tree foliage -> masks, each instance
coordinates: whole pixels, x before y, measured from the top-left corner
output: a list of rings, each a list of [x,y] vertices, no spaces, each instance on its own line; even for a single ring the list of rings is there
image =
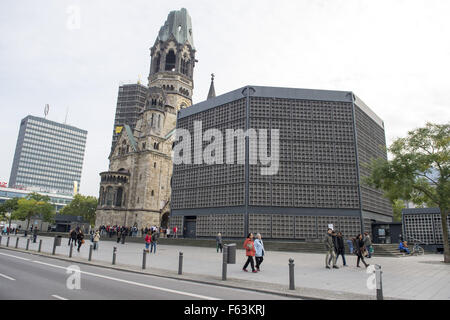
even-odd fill
[[[60,210],[60,214],[78,216],[82,216],[84,220],[89,221],[90,224],[93,225],[95,224],[95,215],[96,209],[98,205],[98,201],[96,197],[90,196],[85,196],[78,194],[74,196],[74,198],[70,203]]]
[[[394,219],[395,222],[401,222],[402,220],[402,209],[406,208],[405,207],[405,204],[403,200],[398,199],[393,202],[392,207],[393,207]]]
[[[39,201],[32,198],[29,199],[26,198],[18,200],[18,206],[16,210],[12,213],[12,219],[17,220],[27,220],[28,222],[27,229],[31,219],[34,217],[38,217],[46,222],[53,222],[54,217],[55,213],[55,209],[53,205],[46,201]]]
[[[5,219],[6,217],[6,213],[11,213],[18,209],[18,202],[19,198],[13,198],[7,200],[3,203],[0,206],[0,217],[1,219]]]
[[[441,213],[443,234],[449,234],[446,222],[450,206],[449,200],[450,196],[450,124],[437,124],[427,123],[425,127],[408,132],[407,138],[397,138],[388,149],[392,156],[392,160],[376,159],[371,166],[371,176],[365,181],[375,187],[384,190],[386,196],[393,202],[398,199],[410,200],[417,204],[439,207]],[[444,242],[445,262],[450,262],[450,254],[448,238],[444,236]]]

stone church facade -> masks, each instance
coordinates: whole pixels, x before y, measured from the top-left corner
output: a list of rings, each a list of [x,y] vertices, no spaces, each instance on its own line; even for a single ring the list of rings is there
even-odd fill
[[[144,107],[140,114],[134,130],[126,123],[109,158],[110,162],[108,171],[100,173],[101,178],[99,194],[99,204],[96,214],[96,226],[107,225],[136,226],[141,229],[151,225],[166,226],[170,210],[172,163],[172,149],[178,111],[192,105],[193,79],[193,72],[195,64],[195,51],[193,40],[191,19],[185,8],[170,12],[165,23],[161,28],[157,38],[151,50],[151,65],[148,80],[148,90]]]

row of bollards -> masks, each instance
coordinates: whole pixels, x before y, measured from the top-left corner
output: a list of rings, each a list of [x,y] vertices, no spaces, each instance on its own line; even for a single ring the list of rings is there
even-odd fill
[[[377,300],[383,300],[382,276],[381,265],[375,265],[374,274],[375,272],[376,290],[376,296]],[[229,246],[224,245],[223,250],[222,275],[222,280],[225,281],[227,280],[227,264],[231,263],[235,263],[235,257],[229,257]],[[295,290],[294,259],[290,258],[288,266],[289,268],[289,290]],[[179,252],[179,257],[178,274],[182,276],[183,262],[183,252]],[[142,259],[142,269],[146,269],[147,263],[147,252],[144,248]],[[53,249],[52,254],[55,255],[56,247],[60,245],[61,239],[54,238]],[[117,256],[117,247],[113,247],[112,265],[115,265]],[[93,245],[90,244],[88,261],[92,260]],[[72,258],[73,250],[73,242],[71,242],[70,247],[69,253],[69,257]],[[39,242],[38,252],[41,252],[42,246],[42,238]],[[19,237],[16,238],[15,248],[18,248],[19,242]],[[26,250],[29,250],[30,239],[27,239]],[[6,247],[9,247],[10,237],[7,237]],[[2,236],[0,236],[0,246],[2,241]]]

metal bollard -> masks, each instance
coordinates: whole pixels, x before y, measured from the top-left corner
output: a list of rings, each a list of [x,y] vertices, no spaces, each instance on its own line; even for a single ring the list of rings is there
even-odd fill
[[[19,238],[18,236],[16,239],[15,249],[16,248],[18,248]]]
[[[381,265],[376,264],[375,266],[375,270],[376,282],[377,300],[383,300],[382,281],[382,276]]]
[[[55,236],[53,246],[52,255],[55,255],[56,249],[56,238]]]
[[[112,266],[113,265],[115,265],[116,261],[116,255],[117,247],[114,247],[113,250]]]
[[[227,245],[224,245],[223,248],[223,256],[222,273],[222,280],[225,281],[227,280],[227,267],[228,253],[228,249]]]
[[[72,258],[73,250],[73,240],[70,245],[69,254],[69,258]]]
[[[1,234],[0,237],[0,245],[1,247],[2,238]]]
[[[90,245],[89,254],[88,261],[91,261],[92,259],[92,257],[93,245]]]
[[[38,252],[41,252],[42,244],[42,240],[40,240],[39,243]]]
[[[143,249],[143,256],[142,265],[142,269],[146,269],[146,260],[147,254],[146,249]]]
[[[179,252],[179,263],[178,274],[181,275],[182,275],[183,259],[183,252]]]
[[[27,239],[26,250],[29,250],[30,239]]]
[[[294,261],[291,257],[289,260],[289,290],[295,290],[295,286],[294,271]]]
[[[9,247],[10,238],[8,235],[7,242],[6,246]]]

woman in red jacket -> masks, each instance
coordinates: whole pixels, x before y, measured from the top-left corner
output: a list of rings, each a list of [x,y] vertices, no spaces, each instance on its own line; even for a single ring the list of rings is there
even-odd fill
[[[149,247],[152,240],[151,233],[152,232],[148,231],[146,236],[145,239],[145,248],[146,248],[145,250],[148,254],[149,252]]]
[[[257,272],[254,267],[254,262],[253,258],[255,255],[255,250],[253,238],[253,234],[251,233],[250,232],[244,243],[244,247],[246,251],[247,260],[243,268],[243,271],[248,272],[246,268],[247,268],[248,264],[250,263],[252,270],[253,274]]]

